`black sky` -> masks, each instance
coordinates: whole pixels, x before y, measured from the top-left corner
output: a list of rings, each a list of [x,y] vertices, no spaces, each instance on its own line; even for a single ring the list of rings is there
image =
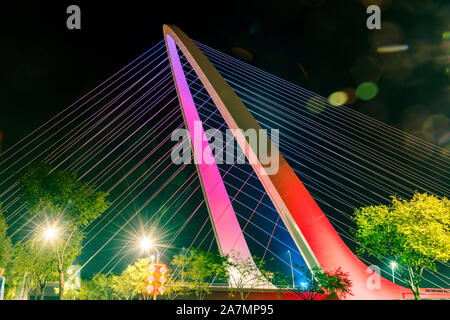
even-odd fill
[[[136,2],[74,1],[42,1],[30,3],[24,1],[2,2],[0,12],[0,65],[0,129],[3,133],[3,150],[9,146],[81,96],[162,38],[162,23],[176,24],[192,38],[228,53],[235,47],[245,48],[253,55],[253,64],[326,97],[333,92],[349,87],[355,89],[359,81],[375,79],[381,91],[376,99],[368,102],[358,101],[351,107],[399,127],[404,127],[405,112],[416,106],[424,112],[448,114],[448,77],[443,66],[435,63],[433,58],[440,54],[441,40],[449,10],[444,1],[410,1],[406,4],[391,3],[382,14],[382,41],[402,41],[412,45],[410,52],[381,57],[373,52],[374,33],[365,27],[367,15],[362,0],[328,1],[324,0],[254,1],[190,1],[174,2],[156,1]],[[77,32],[66,28],[66,7],[71,4],[80,5],[82,12],[82,29]],[[377,60],[375,67],[363,64],[362,70],[355,70],[355,62],[369,56]],[[307,73],[306,78],[298,64],[302,65]],[[413,62],[404,65],[405,57]]]

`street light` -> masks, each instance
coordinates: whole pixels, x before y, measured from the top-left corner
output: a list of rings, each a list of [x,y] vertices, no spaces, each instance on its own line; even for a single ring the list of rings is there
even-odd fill
[[[152,249],[153,244],[152,240],[148,238],[143,238],[141,241],[141,248],[146,251],[150,249],[151,247]]]
[[[394,284],[395,282],[395,269],[397,268],[398,264],[394,261],[393,260],[390,264],[392,271],[392,280]]]
[[[44,236],[47,240],[51,240],[55,238],[57,234],[57,232],[55,228],[53,227],[48,227],[44,232]]]
[[[55,239],[58,238],[60,230],[56,222],[52,223],[53,224],[48,223],[44,226],[43,226],[41,230],[42,238],[44,238],[46,240],[50,241]]]
[[[140,240],[140,245],[143,250],[149,254],[151,250],[154,250],[156,252],[157,262],[158,264],[159,262],[159,260],[160,254],[157,248],[157,247],[152,239],[148,237],[145,237]],[[148,255],[152,262],[153,261],[155,257],[154,255]]]

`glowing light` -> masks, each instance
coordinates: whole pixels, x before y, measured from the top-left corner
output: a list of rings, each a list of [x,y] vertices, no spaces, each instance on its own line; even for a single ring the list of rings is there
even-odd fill
[[[160,283],[163,284],[168,280],[163,276],[161,276],[159,280]]]
[[[410,47],[409,45],[405,44],[401,45],[393,45],[381,46],[377,48],[377,52],[380,53],[393,53],[405,51],[409,49]]]
[[[338,91],[331,94],[328,99],[329,103],[334,106],[337,106],[345,104],[348,100],[348,96],[346,92],[342,91]]]
[[[141,241],[141,248],[145,250],[146,250],[150,249],[153,245],[152,239],[151,241],[149,238],[143,238]]]
[[[363,82],[357,87],[356,92],[359,99],[364,100],[369,100],[373,98],[377,95],[378,91],[378,87],[375,83],[371,82]]]
[[[152,293],[154,291],[154,287],[152,285],[148,285],[146,288],[146,289],[148,293]]]
[[[57,237],[57,231],[55,227],[48,227],[44,232],[44,236],[47,240],[51,240]]]
[[[155,280],[154,276],[148,276],[147,279],[149,283],[151,283]]]
[[[156,271],[156,267],[153,265],[152,265],[147,269],[152,273],[154,273]]]
[[[394,261],[393,260],[390,264],[392,269],[393,269],[397,268],[398,264]]]
[[[158,289],[158,290],[162,295],[166,290],[166,288],[164,286],[160,286]]]

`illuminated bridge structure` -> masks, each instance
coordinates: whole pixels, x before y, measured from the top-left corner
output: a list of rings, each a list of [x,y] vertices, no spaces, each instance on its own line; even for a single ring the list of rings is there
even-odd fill
[[[162,260],[169,259],[171,255],[189,251],[193,247],[219,252],[233,259],[251,259],[254,254],[268,261],[269,267],[277,267],[289,276],[291,286],[308,287],[308,271],[316,267],[327,272],[339,268],[348,273],[352,282],[352,293],[346,299],[412,299],[412,295],[397,276],[396,284],[387,279],[390,275],[390,257],[370,261],[354,254],[357,245],[351,233],[354,226],[350,216],[357,207],[389,203],[391,194],[409,198],[415,190],[445,196],[449,194],[448,151],[357,112],[346,106],[331,105],[327,99],[190,39],[178,27],[164,25],[164,39],[60,113],[0,155],[0,201],[6,211],[9,234],[15,241],[31,237],[33,221],[20,197],[19,178],[31,163],[43,160],[56,168],[76,171],[80,179],[110,193],[112,205],[104,214],[85,229],[86,237],[78,262],[84,272],[117,272],[137,258],[130,235],[149,230],[162,245]],[[230,149],[243,155],[244,163],[218,163],[214,161],[198,161],[203,157],[213,159],[217,155],[206,138],[211,129],[223,133],[228,129],[237,129],[221,152],[228,153]],[[271,146],[270,155],[279,154],[278,170],[272,170],[242,132],[253,129],[280,129],[279,146],[273,144],[271,131],[257,143]],[[448,283],[450,275],[448,265],[441,264],[437,271],[425,275],[425,285],[436,288],[422,290],[422,298],[449,298]],[[181,128],[187,128],[192,152],[189,163],[176,164],[173,160],[174,151],[180,145],[170,135]],[[265,282],[255,285],[273,294],[274,287]],[[379,266],[380,277],[370,267],[373,263]],[[200,140],[195,139],[195,130],[199,130]]]

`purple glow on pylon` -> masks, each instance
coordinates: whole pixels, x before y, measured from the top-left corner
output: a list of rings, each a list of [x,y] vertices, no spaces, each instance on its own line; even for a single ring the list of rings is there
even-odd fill
[[[166,35],[166,41],[167,45],[181,105],[185,118],[187,129],[190,133],[191,137],[194,137],[194,129],[202,132],[195,132],[196,135],[204,138],[200,139],[191,139],[194,152],[194,157],[196,158],[200,176],[203,186],[217,238],[220,250],[223,255],[229,255],[233,252],[239,252],[239,257],[243,259],[251,258],[251,253],[245,241],[242,231],[231,203],[218,168],[215,161],[209,161],[209,159],[215,159],[206,137],[203,127],[194,124],[201,122],[187,82],[182,67],[175,42],[170,35]]]

